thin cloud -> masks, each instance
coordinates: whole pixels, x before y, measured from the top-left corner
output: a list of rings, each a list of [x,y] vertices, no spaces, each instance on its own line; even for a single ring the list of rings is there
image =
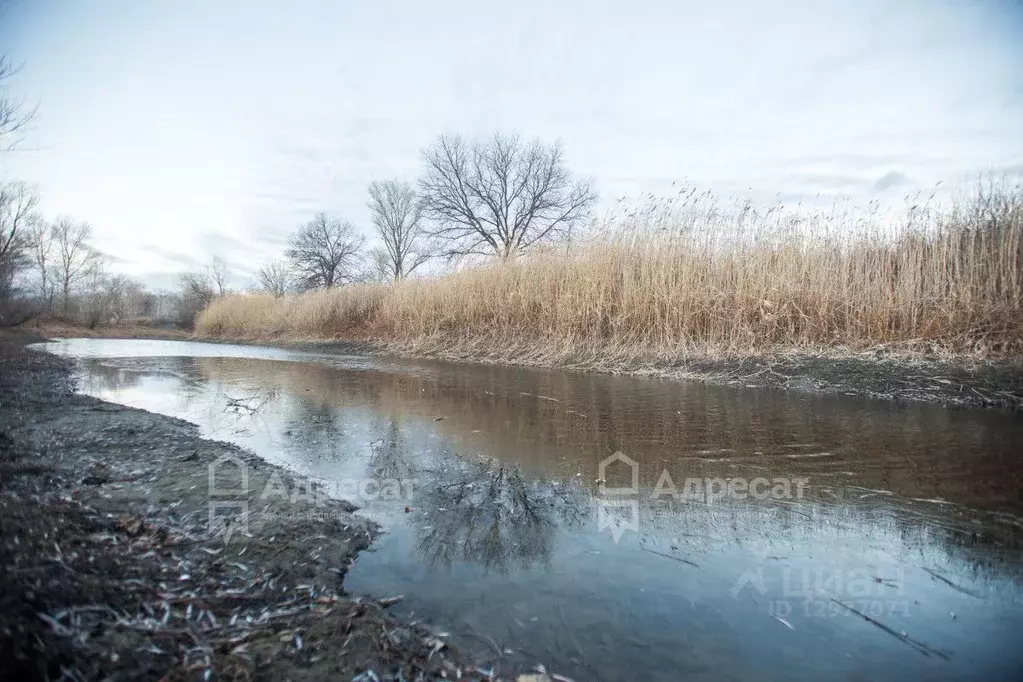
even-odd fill
[[[911,179],[904,173],[897,171],[890,171],[873,183],[873,188],[878,191],[885,191],[892,188],[911,184]]]
[[[239,26],[237,13],[224,3],[196,3],[191,12],[173,12],[165,2],[136,3],[129,14],[109,5],[21,3],[0,24],[0,38],[24,68],[16,92],[44,105],[28,144],[46,151],[8,155],[4,171],[40,185],[46,215],[67,213],[94,223],[97,248],[129,261],[138,256],[137,273],[198,268],[217,252],[241,272],[282,253],[288,235],[319,210],[342,215],[370,235],[366,188],[371,181],[394,177],[413,180],[420,169],[419,150],[442,132],[482,135],[501,130],[563,142],[571,169],[596,181],[606,209],[622,194],[671,193],[671,180],[765,203],[848,196],[859,204],[975,179],[980,173],[1023,173],[1022,16],[1017,3],[853,2],[616,3],[609,0],[525,0],[515,3],[421,3],[405,0],[397,10],[392,3],[328,3],[314,17],[281,3],[264,3]]]

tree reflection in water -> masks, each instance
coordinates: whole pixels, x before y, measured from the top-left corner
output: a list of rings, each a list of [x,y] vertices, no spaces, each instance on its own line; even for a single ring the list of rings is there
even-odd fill
[[[86,359],[80,362],[85,371],[80,381],[84,384],[83,388],[87,391],[113,391],[136,388],[140,383],[144,373],[132,371],[123,367],[106,362],[101,359]]]
[[[416,450],[405,435],[400,413],[393,411],[384,418],[374,422],[374,434],[380,437],[371,444],[371,455],[369,461],[369,469],[371,477],[381,481],[392,480],[402,481],[409,480],[416,480],[418,476],[418,468],[414,463],[413,454]]]
[[[466,465],[462,472],[446,476],[446,483],[433,485],[423,490],[416,508],[420,513],[422,535],[417,548],[424,559],[436,565],[450,566],[457,561],[478,563],[487,571],[494,570],[505,573],[514,567],[528,568],[536,564],[549,567],[558,527],[576,527],[588,514],[579,485],[531,479],[519,469],[491,461],[480,460]]]

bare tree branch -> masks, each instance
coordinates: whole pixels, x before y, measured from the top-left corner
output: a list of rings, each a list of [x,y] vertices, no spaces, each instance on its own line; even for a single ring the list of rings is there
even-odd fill
[[[28,107],[23,100],[17,100],[10,96],[7,81],[19,71],[20,67],[13,66],[6,55],[0,55],[0,151],[8,151],[16,146],[18,140],[18,135],[32,120],[36,116],[38,107]]]
[[[229,272],[226,258],[214,255],[209,265],[193,271],[184,273],[179,276],[179,293],[178,320],[179,324],[189,327],[193,324],[196,317],[201,312],[216,298],[229,293]]]
[[[272,259],[258,270],[257,277],[260,288],[276,298],[281,298],[295,287],[295,275],[288,262],[276,259]]]
[[[87,222],[74,220],[69,217],[63,216],[57,218],[51,228],[51,238],[56,248],[56,275],[61,287],[63,312],[67,314],[70,309],[70,297],[75,288],[93,274],[94,270],[102,266],[102,255],[89,244],[92,234],[92,228]]]
[[[195,317],[209,305],[215,297],[215,285],[208,269],[184,273],[179,276],[179,290],[178,323],[186,327],[191,327],[194,323]]]
[[[20,181],[0,182],[0,300],[5,300],[13,294],[14,278],[18,271],[28,264],[27,252],[28,242],[27,230],[34,216],[34,211],[39,199],[30,187]]]
[[[319,212],[289,239],[290,248],[285,252],[293,265],[302,285],[306,288],[332,287],[351,281],[357,276],[365,240],[352,223],[335,218]]]
[[[444,254],[453,257],[484,251],[506,260],[537,244],[568,238],[575,227],[586,218],[596,198],[591,183],[572,178],[568,170],[559,143],[546,145],[538,141],[524,143],[518,137],[496,134],[489,140],[467,143],[462,138],[442,136],[423,153],[424,171],[419,186],[423,213],[432,223],[430,233],[445,244]]]
[[[421,226],[422,210],[421,204],[411,184],[397,181],[372,182],[369,187],[370,200],[369,205],[373,223],[384,245],[383,254],[374,254],[378,267],[386,274],[387,278],[396,281],[402,280],[413,272],[430,258],[430,248],[425,242],[425,235]]]
[[[223,296],[227,294],[229,290],[229,281],[230,277],[228,265],[226,259],[218,255],[214,255],[210,269],[210,276],[218,296]]]
[[[48,310],[52,310],[55,294],[55,285],[52,268],[52,253],[53,249],[52,228],[46,221],[36,216],[26,232],[26,238],[28,257],[39,278],[39,295],[41,304]]]

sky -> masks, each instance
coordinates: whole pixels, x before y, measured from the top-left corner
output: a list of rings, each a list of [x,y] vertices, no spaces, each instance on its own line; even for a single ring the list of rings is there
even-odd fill
[[[366,187],[372,179],[416,179],[421,149],[443,132],[483,137],[499,130],[563,143],[571,170],[594,181],[605,206],[622,196],[669,192],[672,181],[763,202],[845,197],[860,203],[973,180],[980,174],[1023,173],[1023,4],[1022,0],[690,1],[518,0],[514,2],[386,1],[0,0],[0,51],[24,66],[11,83],[12,94],[39,105],[39,116],[17,150],[0,156],[0,174],[36,184],[46,216],[65,214],[91,222],[97,245],[121,271],[155,287],[171,287],[179,272],[207,263],[214,253],[229,260],[235,286],[245,286],[260,263],[281,254],[289,234],[318,210],[339,214],[370,234]]]

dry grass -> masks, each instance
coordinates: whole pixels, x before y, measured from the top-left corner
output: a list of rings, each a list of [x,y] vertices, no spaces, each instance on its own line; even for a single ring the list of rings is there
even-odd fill
[[[255,340],[351,339],[385,342],[408,351],[553,364],[595,365],[626,361],[673,361],[694,355],[735,356],[790,350],[886,347],[890,349],[1018,358],[1023,352],[1023,186],[1003,184],[983,185],[970,195],[937,208],[915,205],[895,219],[872,205],[866,210],[809,211],[776,206],[761,212],[746,204],[721,205],[712,195],[688,192],[666,200],[652,200],[639,211],[612,213],[570,247],[532,254],[513,263],[468,268],[445,276],[390,285],[366,285],[311,292],[281,299],[252,294],[216,300],[196,321],[199,336]]]
[[[177,327],[152,325],[146,320],[129,321],[123,324],[90,326],[48,316],[40,316],[22,324],[19,328],[47,338],[101,338],[186,340],[192,335],[188,331]]]

